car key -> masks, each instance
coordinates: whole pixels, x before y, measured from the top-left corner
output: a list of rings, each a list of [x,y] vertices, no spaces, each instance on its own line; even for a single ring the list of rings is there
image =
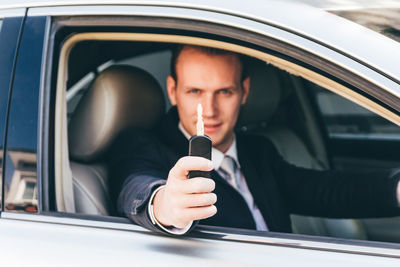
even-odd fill
[[[193,136],[189,139],[189,156],[199,156],[211,160],[211,155],[212,143],[211,138],[204,134],[204,124],[202,116],[202,105],[199,103],[197,107],[197,134]],[[198,177],[202,177],[211,178],[210,171],[189,171],[188,178]]]

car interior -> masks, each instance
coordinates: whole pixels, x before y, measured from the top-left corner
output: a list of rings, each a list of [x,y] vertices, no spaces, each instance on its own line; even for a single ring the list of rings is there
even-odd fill
[[[59,91],[62,86],[57,85],[57,105],[62,119],[56,119],[56,161],[55,186],[57,211],[104,216],[118,216],[109,189],[112,182],[112,175],[107,169],[106,154],[116,136],[125,129],[133,126],[151,129],[171,106],[166,96],[165,81],[169,72],[172,42],[118,41],[85,40],[75,43],[65,57],[68,67],[66,71],[68,79],[56,82],[66,84],[66,90]],[[333,168],[353,168],[358,158],[334,156],[331,138],[336,131],[348,133],[356,132],[363,126],[370,130],[371,121],[382,128],[396,131],[398,127],[369,111],[294,73],[279,66],[254,57],[248,56],[245,61],[251,80],[251,91],[247,102],[242,108],[237,125],[237,131],[265,136],[270,139],[284,158],[289,162],[298,166],[321,170]],[[374,229],[379,228],[379,219],[373,221],[349,219],[334,219],[303,216],[292,214],[292,221],[294,232],[300,234],[356,239],[400,242],[400,233],[394,235],[375,234]],[[373,167],[395,167],[395,160],[380,159]],[[347,135],[335,134],[340,139]],[[342,112],[352,108],[356,111]],[[338,102],[342,106],[336,111]]]

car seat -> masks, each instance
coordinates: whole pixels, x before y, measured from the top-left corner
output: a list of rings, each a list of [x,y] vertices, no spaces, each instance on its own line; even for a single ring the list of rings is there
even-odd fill
[[[79,102],[70,120],[68,128],[68,138],[71,173],[63,178],[72,180],[72,186],[73,198],[65,198],[66,201],[72,201],[66,207],[70,207],[70,212],[98,215],[108,215],[115,214],[113,209],[108,189],[109,178],[106,165],[103,159],[115,137],[126,128],[133,127],[152,128],[165,111],[165,103],[161,88],[157,81],[148,73],[138,68],[127,65],[114,65],[101,72]]]

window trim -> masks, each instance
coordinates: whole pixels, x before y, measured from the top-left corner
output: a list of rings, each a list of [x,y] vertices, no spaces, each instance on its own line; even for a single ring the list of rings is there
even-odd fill
[[[3,19],[9,17],[23,17],[25,16],[26,8],[15,8],[11,9],[0,9],[0,19]]]

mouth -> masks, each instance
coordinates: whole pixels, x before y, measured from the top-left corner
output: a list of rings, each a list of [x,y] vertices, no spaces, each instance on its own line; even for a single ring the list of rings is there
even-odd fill
[[[213,133],[219,130],[222,125],[222,123],[216,123],[218,124],[213,123],[215,124],[204,124],[204,131],[207,133]]]

